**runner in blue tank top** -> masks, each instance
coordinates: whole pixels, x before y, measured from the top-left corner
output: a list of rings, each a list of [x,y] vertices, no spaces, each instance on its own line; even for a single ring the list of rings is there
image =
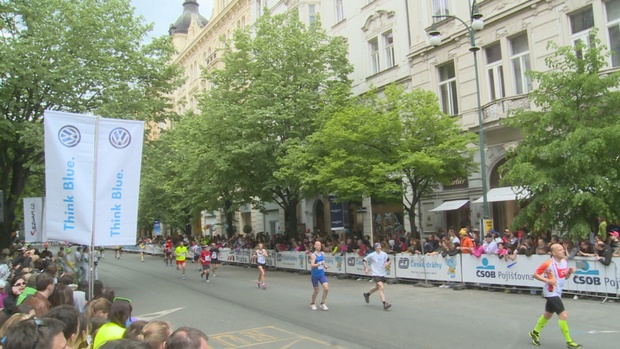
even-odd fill
[[[315,303],[316,298],[319,292],[319,283],[321,283],[323,287],[322,302],[321,300],[320,306],[322,310],[327,311],[328,309],[325,303],[329,290],[328,281],[325,275],[325,271],[328,267],[325,263],[325,257],[322,251],[322,245],[320,241],[316,241],[314,245],[314,251],[311,255],[310,261],[311,271],[311,277],[314,290],[311,303],[311,310],[317,310]]]

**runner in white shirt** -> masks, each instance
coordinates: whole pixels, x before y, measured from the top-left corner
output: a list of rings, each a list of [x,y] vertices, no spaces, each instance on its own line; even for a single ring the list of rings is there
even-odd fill
[[[257,261],[257,267],[259,272],[258,276],[257,285],[258,288],[261,288],[261,282],[262,284],[262,288],[266,290],[265,277],[265,273],[266,259],[268,255],[266,250],[263,248],[263,244],[259,243],[254,253]]]
[[[569,268],[566,260],[564,247],[557,242],[550,247],[552,258],[541,264],[533,275],[534,279],[546,283],[543,287],[543,295],[546,300],[545,310],[542,316],[538,320],[534,330],[529,333],[534,345],[540,346],[540,332],[554,314],[552,313],[557,313],[559,318],[558,324],[564,336],[567,343],[567,348],[582,348],[582,345],[576,343],[572,340],[568,326],[566,321],[568,316],[561,299],[562,291],[565,281],[574,272],[574,268]]]
[[[386,274],[386,269],[391,263],[389,257],[385,252],[381,251],[381,245],[378,241],[374,246],[375,251],[367,255],[363,260],[363,264],[365,273],[368,274],[368,263],[370,265],[375,286],[366,293],[363,293],[366,303],[369,303],[370,296],[378,289],[381,300],[383,304],[384,310],[388,310],[391,306],[391,304],[386,302],[384,292],[384,284],[386,280],[385,276]]]

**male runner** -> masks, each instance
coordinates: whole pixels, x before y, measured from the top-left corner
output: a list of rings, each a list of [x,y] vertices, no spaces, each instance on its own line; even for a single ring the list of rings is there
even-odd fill
[[[219,249],[214,242],[212,242],[210,252],[211,250],[211,264],[213,268],[213,277],[217,276],[216,275],[216,272],[220,263],[221,263],[219,259]]]
[[[328,309],[325,303],[329,290],[328,281],[325,275],[325,271],[328,267],[325,263],[325,257],[322,251],[322,245],[320,241],[316,241],[314,245],[314,251],[311,255],[310,259],[311,273],[311,279],[313,287],[314,288],[310,306],[311,310],[317,310],[315,303],[316,298],[319,292],[319,283],[321,283],[323,287],[322,299],[320,304],[321,310],[327,311]]]
[[[368,274],[368,263],[370,263],[372,271],[373,281],[375,282],[375,286],[367,293],[363,294],[366,303],[369,303],[369,299],[372,294],[373,293],[378,290],[381,300],[383,304],[384,310],[388,310],[391,306],[391,304],[386,302],[384,292],[384,284],[386,280],[385,276],[386,274],[386,269],[390,264],[391,262],[388,255],[381,250],[381,243],[378,242],[374,244],[374,251],[363,258],[363,264],[365,273]]]
[[[202,266],[201,273],[201,280],[206,273],[206,282],[210,282],[209,279],[210,272],[211,256],[211,252],[208,247],[207,245],[204,245],[202,251],[200,255],[200,261]]]
[[[186,269],[186,259],[188,250],[183,241],[180,241],[179,245],[176,247],[175,251],[177,267],[177,270],[182,270],[182,279],[186,279],[185,273]]]
[[[550,319],[555,312],[559,318],[558,323],[567,343],[567,348],[582,348],[582,345],[576,343],[571,339],[567,321],[568,314],[564,307],[561,297],[565,280],[574,272],[574,268],[569,268],[565,256],[565,251],[562,245],[555,243],[550,248],[552,258],[541,264],[533,275],[535,279],[545,283],[543,287],[543,296],[546,300],[545,310],[543,314],[539,319],[533,331],[529,333],[533,343],[536,346],[540,346],[540,332]]]
[[[169,265],[172,266],[172,259],[173,245],[171,239],[168,239],[164,247],[165,257],[165,261],[167,267]]]

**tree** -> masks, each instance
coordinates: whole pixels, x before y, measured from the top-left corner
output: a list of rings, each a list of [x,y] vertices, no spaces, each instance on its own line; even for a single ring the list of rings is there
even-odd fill
[[[304,195],[301,189],[301,174],[289,170],[288,166],[291,146],[301,142],[317,130],[322,114],[327,109],[341,105],[350,93],[350,82],[347,76],[353,70],[347,59],[347,48],[342,37],[328,37],[318,21],[306,28],[300,20],[297,11],[273,16],[267,12],[257,20],[255,35],[246,30],[237,30],[234,35],[234,48],[228,47],[222,58],[226,68],[212,72],[206,76],[215,86],[199,100],[202,122],[217,131],[203,141],[217,145],[213,150],[226,161],[214,162],[212,170],[235,174],[224,179],[230,185],[234,185],[236,195],[243,198],[257,198],[265,202],[276,202],[285,211],[286,231],[293,234],[297,229],[297,205]]]
[[[104,116],[148,120],[160,120],[171,115],[165,111],[170,102],[163,96],[174,88],[180,71],[177,67],[166,65],[174,51],[170,39],[158,39],[147,45],[140,44],[151,27],[134,16],[129,0],[16,0],[0,2],[0,113],[0,188],[6,197],[6,205],[3,213],[4,221],[0,235],[0,246],[8,246],[11,232],[14,228],[16,207],[29,178],[35,174],[42,179],[43,151],[42,119],[44,110],[57,110],[84,113],[92,112]]]
[[[620,202],[620,144],[617,139],[620,134],[620,119],[617,114],[620,109],[619,72],[603,72],[607,64],[608,57],[598,39],[592,34],[589,47],[580,42],[576,47],[569,46],[561,47],[551,42],[547,48],[555,51],[545,60],[549,70],[545,72],[532,72],[531,77],[540,86],[529,95],[536,109],[517,111],[507,124],[521,131],[524,139],[508,155],[508,160],[501,170],[505,172],[504,182],[527,190],[532,195],[515,219],[513,226],[525,226],[531,229],[545,231],[557,230],[572,237],[583,237],[592,230],[592,223],[598,215],[617,221]]]
[[[371,91],[335,114],[311,139],[310,150],[304,161],[308,164],[313,164],[313,169],[306,178],[305,185],[321,188],[326,192],[334,194],[341,200],[358,200],[362,196],[383,200],[388,199],[402,200],[404,209],[409,216],[411,233],[415,231],[415,208],[423,196],[433,192],[439,184],[448,184],[454,179],[468,176],[473,170],[473,147],[469,146],[475,142],[475,135],[462,131],[456,119],[441,112],[436,95],[431,92],[418,89],[407,92],[401,87],[391,85],[386,88],[384,99],[375,91]]]

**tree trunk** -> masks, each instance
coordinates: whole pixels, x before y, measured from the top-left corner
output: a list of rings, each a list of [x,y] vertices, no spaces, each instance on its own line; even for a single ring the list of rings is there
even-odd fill
[[[289,236],[293,236],[298,237],[297,226],[298,222],[297,217],[297,200],[289,200],[287,205],[284,209],[285,213],[285,232],[289,234]]]

